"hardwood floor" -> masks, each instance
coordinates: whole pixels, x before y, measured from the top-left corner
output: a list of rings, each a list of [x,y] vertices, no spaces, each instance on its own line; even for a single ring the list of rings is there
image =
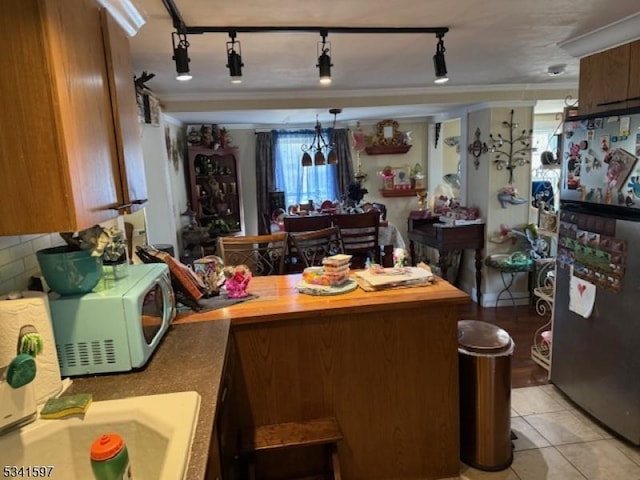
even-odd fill
[[[471,303],[462,307],[460,313],[460,319],[480,320],[497,325],[509,333],[516,345],[512,359],[512,388],[542,385],[548,383],[548,372],[533,361],[530,352],[536,330],[549,321],[548,315],[543,317],[537,314],[534,308],[529,306],[507,307],[494,308],[494,307],[482,308],[475,303]]]

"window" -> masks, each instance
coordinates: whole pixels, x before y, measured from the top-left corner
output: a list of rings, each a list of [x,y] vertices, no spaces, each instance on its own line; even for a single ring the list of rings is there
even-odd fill
[[[274,132],[275,144],[275,186],[277,190],[285,192],[285,206],[293,205],[313,200],[315,205],[319,205],[325,200],[334,201],[338,199],[336,175],[336,166],[327,164],[320,166],[302,167],[301,163],[302,151],[302,146],[311,144],[314,137],[314,130],[300,130],[296,131],[280,131]],[[326,140],[331,137],[329,130],[323,130],[322,134]]]

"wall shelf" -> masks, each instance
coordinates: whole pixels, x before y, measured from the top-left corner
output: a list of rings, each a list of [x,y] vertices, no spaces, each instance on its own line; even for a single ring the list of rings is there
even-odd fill
[[[425,192],[427,188],[416,188],[414,189],[380,189],[379,191],[383,197],[408,197],[415,196],[419,193]]]
[[[369,155],[374,155],[397,154],[402,154],[406,153],[411,149],[412,145],[377,145],[375,146],[371,146],[365,147],[365,152]]]

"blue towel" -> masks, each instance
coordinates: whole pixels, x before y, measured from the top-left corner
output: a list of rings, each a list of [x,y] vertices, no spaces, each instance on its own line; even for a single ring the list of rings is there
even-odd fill
[[[553,188],[550,181],[542,180],[536,180],[532,182],[532,192],[531,196],[532,204],[534,207],[538,208],[539,201],[543,201],[547,205],[552,204],[554,195]]]

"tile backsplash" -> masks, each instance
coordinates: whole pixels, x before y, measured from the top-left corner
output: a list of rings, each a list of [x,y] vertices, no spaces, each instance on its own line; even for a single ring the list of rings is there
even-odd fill
[[[0,295],[4,295],[12,291],[21,291],[26,289],[31,276],[40,274],[40,269],[35,255],[38,250],[66,244],[58,233],[43,234],[8,236],[0,236]],[[121,216],[116,219],[100,224],[105,227],[114,226],[124,229],[124,220]]]
[[[31,275],[38,275],[40,270],[35,254],[38,250],[64,244],[64,241],[57,232],[50,234],[43,234],[0,237],[0,295],[4,295],[12,291],[19,290],[26,290]]]

